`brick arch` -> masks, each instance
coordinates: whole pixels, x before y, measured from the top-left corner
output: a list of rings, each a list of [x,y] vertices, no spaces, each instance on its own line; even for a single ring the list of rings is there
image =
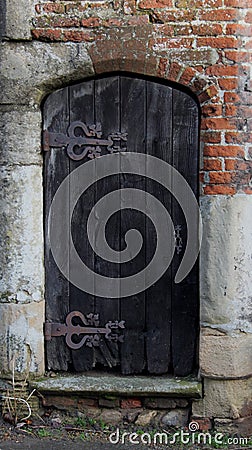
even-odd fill
[[[149,31],[149,28],[145,26],[140,29],[131,30],[132,27],[126,27],[120,30],[109,30],[106,35],[98,35],[94,42],[90,46],[88,51],[92,61],[95,74],[99,74],[116,71],[123,71],[142,75],[153,76],[165,80],[178,83],[190,89],[198,98],[200,104],[202,105],[218,95],[218,86],[213,78],[205,75],[205,74],[182,62],[174,61],[169,56],[160,56],[160,54],[156,54],[153,48],[153,40]]]

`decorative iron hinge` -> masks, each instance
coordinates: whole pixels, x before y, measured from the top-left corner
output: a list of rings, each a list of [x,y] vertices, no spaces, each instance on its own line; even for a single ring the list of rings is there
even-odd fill
[[[180,225],[176,225],[174,229],[175,239],[175,248],[178,255],[182,250],[182,247],[183,241],[180,233],[182,229],[182,226]]]
[[[107,139],[102,139],[102,131],[100,122],[89,126],[80,121],[74,121],[69,126],[67,130],[67,134],[61,133],[56,133],[45,130],[43,133],[43,145],[44,151],[49,151],[51,147],[61,148],[65,148],[69,158],[77,161],[83,159],[86,155],[92,159],[101,155],[101,147],[105,147],[108,153],[113,153],[126,150],[127,133],[121,132],[110,133]],[[76,135],[76,130],[79,130],[80,135]],[[79,149],[78,153],[74,150]]]
[[[91,313],[85,316],[80,311],[72,311],[66,316],[66,324],[45,322],[45,340],[50,341],[52,337],[65,336],[66,344],[73,349],[78,349],[85,345],[89,347],[99,347],[101,336],[104,336],[107,340],[117,342],[123,342],[123,335],[115,333],[115,331],[125,328],[125,321],[108,321],[103,328],[99,326],[99,315]],[[74,325],[72,321],[74,318],[80,318],[84,326],[78,325]],[[84,335],[79,342],[74,342],[71,338],[75,335],[75,336]]]

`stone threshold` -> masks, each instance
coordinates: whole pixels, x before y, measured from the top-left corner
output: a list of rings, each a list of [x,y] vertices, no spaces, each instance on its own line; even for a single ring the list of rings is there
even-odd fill
[[[202,398],[202,384],[199,380],[195,379],[160,376],[123,376],[118,374],[102,373],[92,373],[73,375],[62,375],[51,378],[45,378],[38,380],[31,380],[29,384],[32,389],[37,389],[40,393],[53,394],[78,394],[85,395],[96,394],[103,395],[110,394],[128,396],[157,396],[197,398]]]

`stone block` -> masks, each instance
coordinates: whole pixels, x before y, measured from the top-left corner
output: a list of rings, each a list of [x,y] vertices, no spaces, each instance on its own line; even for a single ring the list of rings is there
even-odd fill
[[[51,396],[44,396],[42,402],[43,406],[49,407],[53,407],[58,409],[63,410],[77,409],[77,399],[73,397],[67,396],[56,396],[58,395],[53,396],[49,395]]]
[[[81,410],[86,408],[87,407],[97,407],[98,405],[98,400],[93,398],[82,398],[78,400],[78,408],[81,409]]]
[[[110,373],[110,374],[87,372],[80,375],[70,375],[62,377],[61,375],[51,378],[45,378],[41,380],[31,382],[32,387],[37,389],[40,393],[47,392],[53,393],[56,391],[64,394],[67,392],[74,392],[78,395],[90,395],[91,392],[101,396],[117,396],[124,397],[125,401],[133,399],[138,401],[136,405],[139,409],[141,403],[138,402],[145,396],[154,396],[158,395],[167,396],[173,396],[177,399],[178,397],[197,398],[202,397],[202,382],[198,380],[173,378],[158,376],[153,377],[141,375],[135,376],[127,376],[123,377],[119,374]],[[126,410],[131,404],[124,403]]]
[[[187,407],[189,402],[185,399],[177,399],[169,398],[157,397],[155,398],[148,398],[144,400],[144,403],[145,407],[153,409],[172,409],[178,407]]]
[[[43,257],[44,253],[43,236],[43,206],[42,183],[42,172],[41,167],[34,165],[20,166],[2,167],[0,171],[1,186],[0,197],[0,209],[1,213],[0,226],[0,276],[1,280],[0,291],[0,302],[11,302],[24,303],[40,301],[44,298],[44,270]],[[6,326],[10,323],[7,321]]]
[[[201,260],[200,280],[201,300],[201,321],[203,325],[217,328],[222,331],[230,333],[236,330],[252,333],[252,326],[251,322],[252,308],[251,296],[252,288],[251,265],[252,243],[251,211],[252,205],[252,196],[239,194],[234,196],[218,195],[201,197],[201,210],[203,221],[203,238],[200,256]]]
[[[43,160],[41,152],[41,125],[42,119],[40,111],[20,107],[19,111],[14,109],[5,111],[0,109],[0,163],[7,166],[16,164],[21,165],[38,165],[42,166]]]
[[[196,65],[201,64],[205,65],[206,64],[211,64],[209,65],[215,64],[218,60],[218,54],[217,50],[213,49],[203,49],[205,48],[197,49],[189,49],[191,50],[181,48],[179,49],[171,49],[169,53],[170,55],[171,60],[177,61],[176,60],[182,61],[193,67]]]
[[[125,416],[124,417],[125,421],[126,419],[128,423],[134,423],[136,420],[138,416],[142,411],[143,413],[143,410],[141,409],[132,409],[127,411]]]
[[[35,375],[40,375],[44,373],[44,343],[43,334],[44,312],[44,301],[25,304],[0,304],[0,359],[1,363],[0,374],[11,376],[14,366],[15,377],[20,378],[24,378],[29,372]]]
[[[98,418],[102,411],[101,408],[92,406],[86,407],[88,406],[81,408],[81,410],[78,409],[77,415],[81,418],[90,418],[94,419]]]
[[[41,42],[34,41],[25,43],[7,42],[2,42],[0,48],[1,81],[0,82],[0,103],[9,104],[30,105],[32,108],[35,105],[40,106],[41,101],[46,94],[69,83],[79,80],[88,76],[94,75],[93,65],[87,52],[86,43],[76,43],[71,42],[49,44]]]
[[[139,399],[133,399],[128,398],[130,399],[125,399],[121,400],[121,407],[122,409],[137,408],[141,408],[142,404],[141,400]]]
[[[1,28],[1,37],[4,38],[18,40],[31,40],[31,22],[34,4],[32,0],[22,0],[22,2],[19,0],[2,0],[1,3],[2,8],[1,14],[3,15],[2,19]]]
[[[218,418],[214,419],[214,427],[217,431],[226,432],[233,429],[232,428],[233,420],[231,419],[221,419]]]
[[[99,405],[100,407],[113,408],[118,407],[120,406],[120,402],[119,398],[114,398],[108,399],[110,398],[105,398],[101,397],[103,398],[99,398]]]
[[[179,409],[175,409],[168,412],[162,417],[161,422],[163,426],[172,427],[186,427],[184,426],[188,425],[189,411],[188,409],[181,409],[177,408]]]
[[[99,419],[109,425],[118,425],[122,419],[122,415],[120,411],[114,410],[105,410],[100,414]]]
[[[192,412],[193,416],[196,416],[212,418],[216,417],[221,418],[232,419],[239,418],[245,412],[248,407],[248,399],[251,399],[252,385],[252,378],[235,380],[221,380],[204,378],[204,399],[197,401],[193,401],[192,408]]]
[[[200,347],[200,370],[202,374],[208,377],[237,378],[246,376],[252,373],[252,334],[238,333],[230,336],[219,332],[216,330],[207,328],[201,330]]]
[[[222,419],[218,418],[214,419],[214,425],[215,429],[219,432],[231,434],[235,434],[244,437],[245,439],[252,435],[252,414],[251,416],[237,419],[233,420],[229,419]],[[243,445],[247,444],[246,440]],[[243,448],[245,448],[244,445]]]
[[[196,422],[198,424],[200,432],[201,431],[207,431],[211,429],[212,427],[212,423],[210,419],[208,418],[203,418],[196,416],[191,416],[190,421],[191,422]]]
[[[139,415],[135,423],[138,426],[144,426],[142,427],[148,426],[152,424],[154,418],[157,416],[158,412],[154,410],[150,411],[144,411],[141,413]]]

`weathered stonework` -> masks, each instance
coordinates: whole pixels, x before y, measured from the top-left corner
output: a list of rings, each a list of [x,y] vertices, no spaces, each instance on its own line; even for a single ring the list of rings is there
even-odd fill
[[[0,304],[0,314],[1,318],[0,327],[0,349],[1,371],[1,376],[8,376],[14,370],[17,378],[22,378],[30,373],[36,375],[44,372],[44,345],[42,340],[44,315],[44,301],[34,303],[22,304],[18,303]]]
[[[33,0],[22,0],[22,4],[19,0],[1,0],[1,12],[3,12],[2,21],[0,30],[0,34],[3,38],[7,39],[20,40],[31,40],[31,33],[30,29],[31,25],[31,20],[33,8]]]
[[[252,382],[252,378],[236,380],[218,380],[206,378],[204,380],[205,395],[203,400],[195,401],[193,403],[192,412],[193,416],[215,418],[213,417],[235,419],[246,416],[251,416],[251,411],[248,407],[251,402]]]
[[[2,0],[0,61],[1,65],[0,107],[1,174],[2,184],[0,198],[1,220],[0,351],[0,368],[2,376],[9,376],[14,368],[17,375],[24,377],[28,370],[34,375],[44,374],[44,341],[43,332],[44,310],[43,225],[43,197],[41,139],[42,124],[41,105],[46,95],[56,89],[97,74],[112,71],[126,71],[153,76],[178,83],[191,89],[198,97],[202,112],[201,141],[201,174],[202,190],[201,205],[204,228],[200,267],[201,279],[201,332],[199,358],[200,372],[204,382],[204,399],[193,403],[193,415],[201,419],[208,418],[222,420],[248,421],[252,414],[248,402],[251,397],[252,351],[252,283],[251,278],[252,232],[251,227],[252,195],[251,183],[252,151],[251,103],[251,6],[247,0],[199,0],[188,6],[185,2],[139,1],[105,2],[68,2]]]
[[[36,109],[27,108],[26,106],[18,106],[14,109],[3,105],[0,112],[0,133],[1,149],[0,160],[1,166],[8,166],[10,167],[15,165],[22,166],[34,166],[36,165],[42,167],[41,142],[40,136],[42,121],[41,112]],[[15,123],[15,128],[13,131],[13,123]]]
[[[227,333],[231,334],[237,331],[252,333],[252,290],[251,267],[252,233],[251,225],[252,197],[244,195],[234,196],[205,196],[201,198],[201,208],[203,219],[203,236],[201,252],[201,266],[205,268],[201,272],[201,319],[202,325],[218,329]]]
[[[245,377],[252,373],[252,362],[251,358],[252,350],[252,333],[248,334],[239,332],[229,335],[212,328],[202,328],[200,343],[200,362],[201,374],[207,376],[225,379],[232,379]]]
[[[94,74],[91,60],[87,52],[85,44],[78,44],[78,49],[74,43],[59,43],[52,46],[39,42],[18,43],[10,42],[3,42],[1,45],[1,104],[29,105],[30,111],[34,109],[40,110],[41,102],[44,96],[56,88],[62,87],[62,85],[81,79]]]
[[[1,264],[1,302],[7,303],[12,302],[22,303],[39,302],[43,300],[44,285],[43,266],[43,228],[41,214],[42,204],[42,180],[41,167],[36,165],[14,165],[12,166],[3,166],[1,170],[1,181],[2,185],[1,196],[2,221],[1,225],[2,249],[0,258]]]

